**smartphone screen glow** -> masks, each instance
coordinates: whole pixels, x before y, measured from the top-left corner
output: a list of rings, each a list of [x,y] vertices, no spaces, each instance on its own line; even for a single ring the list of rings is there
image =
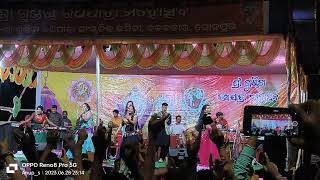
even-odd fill
[[[253,135],[267,136],[291,136],[298,132],[298,129],[292,121],[291,115],[289,114],[252,114],[251,129],[251,131]]]

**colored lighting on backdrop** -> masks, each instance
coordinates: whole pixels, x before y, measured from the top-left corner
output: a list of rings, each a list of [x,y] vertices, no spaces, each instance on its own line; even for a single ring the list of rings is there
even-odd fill
[[[279,74],[277,75],[261,75],[257,76],[243,75],[221,75],[199,76],[194,75],[184,76],[169,75],[167,76],[142,75],[101,75],[101,120],[110,120],[112,115],[112,110],[117,109],[123,114],[125,105],[127,101],[132,100],[137,111],[139,122],[141,128],[144,124],[154,112],[160,111],[162,102],[167,102],[169,105],[169,112],[175,115],[181,115],[184,123],[191,125],[196,123],[200,112],[203,105],[207,104],[211,105],[213,115],[219,111],[223,112],[226,118],[231,126],[242,120],[243,106],[248,105],[286,106],[287,102],[287,76]],[[54,94],[62,109],[69,111],[69,117],[75,125],[76,119],[81,110],[80,105],[85,102],[89,103],[95,113],[96,108],[95,81],[95,74],[56,73],[50,72],[48,77],[47,86]]]

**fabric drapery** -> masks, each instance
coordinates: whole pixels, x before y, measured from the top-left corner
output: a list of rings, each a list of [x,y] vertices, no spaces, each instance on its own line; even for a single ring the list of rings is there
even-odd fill
[[[115,69],[120,68],[124,69],[135,68],[146,69],[157,68],[164,69],[173,68],[180,71],[186,71],[195,68],[213,68],[226,69],[235,65],[244,66],[254,65],[261,66],[267,66],[278,56],[282,41],[282,37],[274,37],[270,38],[253,40],[245,40],[223,41],[219,42],[215,41],[209,42],[207,41],[195,43],[135,43],[126,43],[122,42],[109,44],[103,41],[96,41],[92,43],[64,44],[46,42],[37,44],[27,43],[22,42],[15,44],[4,44],[0,45],[0,63],[1,67],[9,67],[16,66],[41,70],[48,70],[53,71],[62,69],[69,71],[79,70],[91,60],[96,60],[92,57],[97,56],[100,60],[101,65],[106,69]]]
[[[8,68],[0,68],[0,75],[1,83],[9,78],[10,82],[14,82],[18,85],[22,85],[24,87],[35,88],[36,86],[36,78],[33,79],[35,72],[34,70],[15,66],[14,67]]]
[[[307,77],[304,72],[301,66],[299,67],[297,63],[296,48],[296,43],[294,39],[294,37],[292,33],[287,34],[286,45],[286,51],[287,49],[286,58],[286,64],[288,79],[288,88],[287,92],[288,92],[287,96],[289,101],[288,100],[288,105],[291,104],[297,104],[305,102],[307,99]],[[288,141],[287,144],[287,165],[288,169],[296,168],[297,158],[298,160],[297,156],[299,156],[298,149],[294,148]]]
[[[96,53],[100,58],[102,66],[107,69],[126,68],[130,68],[136,66],[143,69],[149,69],[155,67],[163,69],[170,68],[174,68],[181,71],[189,70],[194,67],[209,68],[214,66],[221,69],[225,69],[230,67],[233,65],[238,65],[243,66],[254,65],[265,66],[271,63],[278,54],[281,43],[281,39],[274,39],[270,41],[271,45],[265,54],[261,54],[267,41],[258,41],[254,42],[250,41],[240,41],[224,43],[202,44],[180,44],[176,45],[164,44],[148,44],[142,45],[138,44],[122,45],[109,45],[109,50],[102,45],[96,46]]]

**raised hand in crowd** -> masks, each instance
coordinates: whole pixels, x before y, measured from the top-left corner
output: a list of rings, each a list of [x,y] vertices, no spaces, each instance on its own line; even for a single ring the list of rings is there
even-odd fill
[[[46,161],[48,157],[52,150],[56,148],[58,140],[59,140],[60,134],[58,131],[49,131],[47,134],[47,144],[40,158],[40,162],[42,163]]]
[[[60,136],[60,134],[58,130],[53,130],[55,131],[48,131],[46,141],[47,139],[47,144],[40,158],[40,163],[51,164],[57,164],[64,163],[68,165],[69,164],[67,160],[66,159],[65,154],[63,149],[61,150],[62,152],[62,158],[53,153],[52,151],[57,148],[57,144],[59,140]],[[42,177],[42,179],[51,180],[63,180],[67,177],[66,176],[60,175],[53,175],[46,177]],[[46,168],[44,169],[50,171],[50,170],[54,171],[56,170],[66,172],[64,171],[68,169],[65,167],[57,166],[59,167],[50,168]],[[46,173],[42,173],[43,176]]]
[[[78,164],[74,168],[74,170],[79,172],[82,171],[83,171],[82,156],[82,146],[84,143],[84,142],[88,135],[87,134],[86,130],[82,129],[78,132],[78,140],[76,143],[73,141],[73,137],[72,134],[68,134],[64,139],[68,147],[71,151],[74,159],[74,163]],[[76,180],[81,180],[86,179],[86,175],[80,175],[73,178]]]
[[[18,129],[14,129],[13,132],[15,139],[18,144],[20,149],[22,150],[28,161],[28,162],[33,163],[38,163],[39,161],[39,157],[36,148],[35,142],[35,138],[32,130],[30,127],[26,127],[25,131],[22,130],[17,128]]]
[[[109,146],[111,141],[112,125],[112,124],[109,123],[108,125],[108,129],[107,129],[103,126],[102,125],[98,126],[97,130],[95,134],[92,138],[93,143],[95,148],[94,161],[91,170],[90,179],[94,180],[97,179],[103,179],[105,175],[104,171],[103,170],[103,161],[106,156],[106,150]]]
[[[265,168],[265,171],[271,174],[272,177],[276,180],[282,180],[284,179],[282,175],[280,173],[276,164],[272,162],[270,162],[270,160],[267,154],[265,153],[264,152],[265,160],[266,158],[265,164],[263,164]]]
[[[304,134],[298,138],[294,138],[290,139],[291,143],[298,147],[306,150],[310,152],[315,154],[320,155],[320,145],[319,141],[320,137],[320,102],[312,100],[298,105],[290,105],[289,108],[294,112],[295,112],[299,121],[300,125],[302,125],[304,130]]]
[[[230,180],[235,179],[233,171],[233,162],[230,158],[230,153],[227,149],[226,145],[223,143],[225,142],[224,135],[218,128],[217,129],[215,123],[212,123],[211,126],[212,130],[210,135],[210,139],[215,142],[219,150],[220,160],[216,160],[216,161],[213,168],[214,179],[223,179]]]
[[[145,180],[150,180],[155,178],[155,164],[154,166],[155,159],[156,147],[155,143],[157,134],[163,129],[160,128],[164,122],[168,117],[168,115],[164,115],[163,117],[159,117],[155,114],[153,115],[152,115],[150,121],[149,119],[148,130],[149,134],[148,135],[148,142],[147,149],[143,164],[143,168],[139,171],[142,171],[140,172],[143,176]],[[156,175],[162,175],[162,173],[158,174]]]
[[[163,130],[164,129],[161,129],[162,124],[168,119],[169,115],[170,114],[166,113],[161,117],[157,116],[156,114],[152,115],[152,116],[149,122],[148,126],[149,138],[150,138],[154,139],[155,137],[159,132]],[[151,138],[150,136],[151,134]]]
[[[8,145],[8,141],[6,138],[4,141],[0,143],[0,159],[3,159],[5,162],[5,166],[8,166],[10,164],[16,164],[15,160],[14,159],[13,155],[9,150]],[[13,174],[8,174],[10,179],[11,178],[17,180],[24,180],[26,179],[25,176],[23,176],[20,170],[15,170]]]
[[[234,174],[238,180],[242,180],[249,179],[250,177],[250,171],[252,164],[253,159],[255,158],[255,150],[257,143],[257,137],[255,137],[253,136],[248,139],[247,143],[241,152],[238,158],[234,164],[233,171],[234,169]]]

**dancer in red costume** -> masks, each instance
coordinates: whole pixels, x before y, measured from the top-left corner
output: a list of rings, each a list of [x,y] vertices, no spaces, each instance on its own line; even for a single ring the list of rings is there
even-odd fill
[[[25,118],[25,120],[20,122],[21,125],[25,125],[24,126],[29,124],[29,126],[31,121],[33,124],[32,129],[38,129],[42,128],[46,125],[47,121],[50,125],[50,122],[47,117],[47,115],[43,112],[43,108],[42,106],[38,106],[35,113],[32,113],[32,115],[28,117]]]
[[[202,132],[201,137],[200,148],[198,154],[199,159],[200,161],[198,167],[200,169],[210,169],[210,156],[212,160],[212,162],[213,162],[220,159],[219,151],[218,150],[217,146],[210,138],[210,134],[212,131],[212,124],[214,123],[211,117],[210,116],[210,106],[208,105],[204,105],[201,112],[199,120],[202,124]]]

